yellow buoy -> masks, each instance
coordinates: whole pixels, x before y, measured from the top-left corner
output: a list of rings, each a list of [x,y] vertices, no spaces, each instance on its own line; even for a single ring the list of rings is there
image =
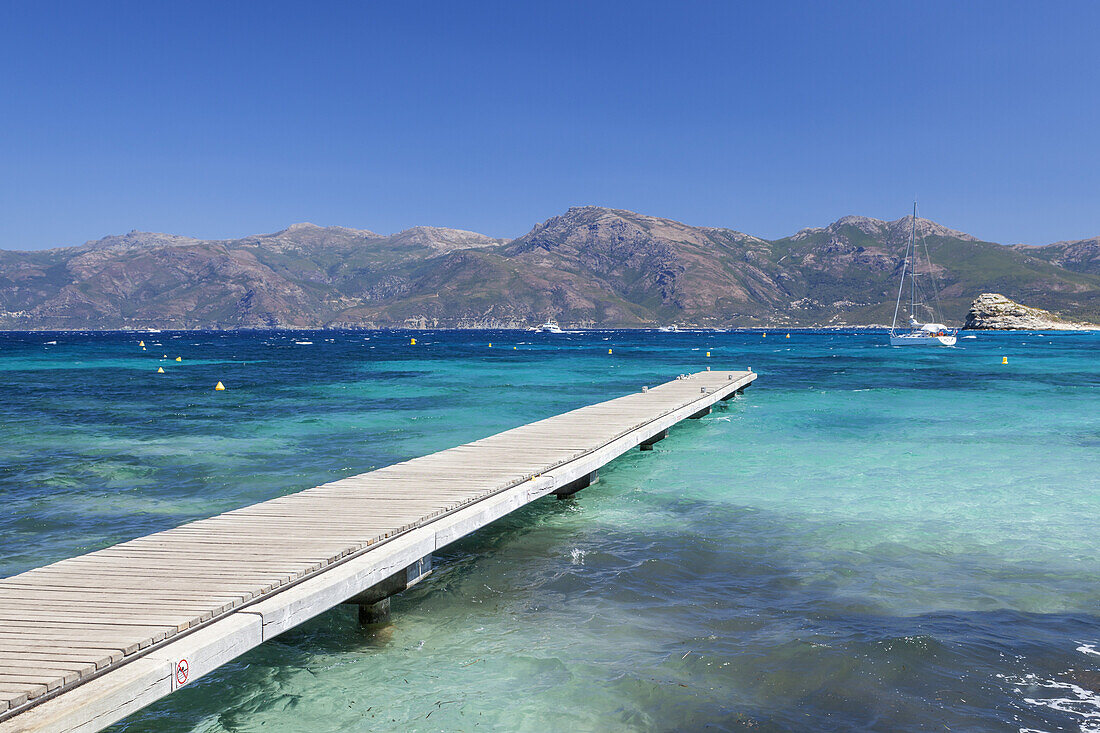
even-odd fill
[[[158,367],[157,373],[161,373],[161,374],[165,373],[162,367]]]
[[[710,358],[709,357],[711,356],[711,352],[709,351],[706,352],[706,357]]]
[[[146,351],[146,348],[144,347],[142,347],[142,351]]]
[[[765,331],[763,334],[762,332],[762,337],[765,337],[766,339],[767,334]]]
[[[220,380],[216,385],[214,389],[216,390],[214,391],[223,391],[226,389],[222,382]]]
[[[410,345],[416,345],[416,340],[415,338],[411,338],[410,343]]]
[[[790,333],[786,334],[785,338],[790,338],[790,334],[788,334]]]
[[[175,360],[177,362],[182,362],[182,357],[176,357]]]
[[[1002,359],[1002,364],[1006,364],[1008,363],[1008,359],[1005,355]]]
[[[516,346],[513,347],[514,350],[518,350],[518,347]]]
[[[488,343],[488,347],[491,348],[492,348],[492,343],[490,343],[492,342]]]
[[[168,358],[167,355],[162,355],[162,358],[166,359]]]
[[[608,349],[608,353],[610,356],[613,352],[611,348]]]
[[[139,346],[143,347],[144,349],[145,345],[143,340],[141,341],[139,341]]]

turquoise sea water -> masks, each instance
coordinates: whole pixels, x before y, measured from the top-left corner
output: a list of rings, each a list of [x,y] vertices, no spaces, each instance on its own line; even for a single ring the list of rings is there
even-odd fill
[[[758,383],[724,410],[679,427],[650,453],[631,452],[601,471],[601,481],[569,501],[543,500],[449,548],[428,580],[394,600],[391,627],[360,630],[349,607],[338,608],[282,636],[116,726],[118,731],[614,730],[1100,730],[1100,334],[980,334],[952,349],[895,349],[876,334],[607,332],[556,336],[501,332],[418,332],[415,348],[404,333],[165,333],[157,334],[0,334],[0,577],[188,521],[447,447],[712,365],[760,371]]]

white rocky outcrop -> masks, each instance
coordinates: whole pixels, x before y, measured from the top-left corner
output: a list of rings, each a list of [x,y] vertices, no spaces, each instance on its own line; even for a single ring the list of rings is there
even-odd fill
[[[1000,294],[992,293],[984,293],[974,300],[967,314],[964,329],[975,330],[1018,330],[1039,331],[1062,330],[1100,330],[1100,325],[1066,321],[1048,311],[1019,304]]]

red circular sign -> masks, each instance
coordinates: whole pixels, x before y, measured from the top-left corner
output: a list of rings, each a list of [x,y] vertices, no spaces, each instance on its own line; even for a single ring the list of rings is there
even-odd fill
[[[176,666],[175,675],[178,685],[184,685],[187,681],[189,673],[189,662],[185,659],[180,659]]]

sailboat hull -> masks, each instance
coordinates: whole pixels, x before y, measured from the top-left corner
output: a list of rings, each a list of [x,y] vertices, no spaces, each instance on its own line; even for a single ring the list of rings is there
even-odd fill
[[[893,336],[890,336],[890,342],[892,346],[955,346],[958,337],[952,335],[935,336],[933,335],[909,335]]]

